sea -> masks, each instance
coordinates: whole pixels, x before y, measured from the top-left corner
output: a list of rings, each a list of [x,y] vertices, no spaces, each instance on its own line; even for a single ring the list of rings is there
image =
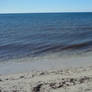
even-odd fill
[[[32,59],[33,58],[39,57],[40,61],[41,61],[44,56],[47,61],[51,60],[51,58],[55,58],[59,59],[59,57],[62,58],[74,56],[77,57],[85,56],[89,56],[89,52],[91,56],[92,48],[92,13],[90,12],[82,12],[76,13],[76,12],[74,13],[26,13],[8,14],[0,14],[0,62],[5,62],[9,61],[14,62],[22,62],[27,61],[23,58],[29,58],[28,61],[32,62],[33,62]]]

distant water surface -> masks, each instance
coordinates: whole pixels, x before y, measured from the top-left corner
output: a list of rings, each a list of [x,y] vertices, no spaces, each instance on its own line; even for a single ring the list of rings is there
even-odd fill
[[[74,54],[79,55],[84,54],[90,52],[92,52],[92,13],[37,13],[33,14],[0,14],[0,61],[4,61],[12,59],[22,58],[27,57],[33,57],[51,54],[58,53],[60,53],[60,56]]]

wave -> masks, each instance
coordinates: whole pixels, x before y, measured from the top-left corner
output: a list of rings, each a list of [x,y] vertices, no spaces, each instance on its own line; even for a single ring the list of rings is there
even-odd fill
[[[71,51],[80,50],[78,51],[84,50],[88,51],[90,49],[91,52],[92,48],[92,41],[88,41],[84,42],[75,44],[65,45],[61,44],[57,45],[58,44],[54,45],[48,45],[37,48],[37,49],[36,53],[40,53],[39,54],[41,53],[52,52],[59,52],[71,50]]]
[[[38,56],[43,54],[54,53],[58,52],[62,53],[64,51],[72,53],[71,52],[71,51],[75,53],[77,52],[75,51],[79,51],[80,53],[80,51],[84,53],[83,51],[87,51],[85,52],[90,51],[92,51],[92,39],[91,41],[87,41],[79,43],[77,43],[73,44],[75,43],[66,45],[64,44],[37,44],[39,45],[25,44],[24,45],[22,44],[23,45],[17,44],[10,44],[2,46],[0,46],[0,58],[12,58],[10,57],[15,58],[22,57],[26,56],[24,57],[29,56]]]

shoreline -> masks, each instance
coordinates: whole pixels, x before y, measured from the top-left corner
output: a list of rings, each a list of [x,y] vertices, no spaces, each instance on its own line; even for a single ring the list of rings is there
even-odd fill
[[[90,67],[69,68],[61,70],[63,69],[60,69],[56,70],[40,71],[30,72],[22,73],[7,75],[0,75],[0,91],[3,92],[7,92],[5,91],[10,92],[92,92],[92,66],[88,66]]]
[[[90,56],[75,56],[65,57],[61,57],[58,55],[50,55],[41,57],[31,58],[30,57],[28,58],[16,59],[4,62],[0,62],[0,75],[6,75],[11,74],[22,73],[27,72],[38,71],[42,71],[57,70],[62,69],[73,68],[82,67],[86,67],[90,65],[92,65],[92,58],[91,56],[92,54],[88,55]]]

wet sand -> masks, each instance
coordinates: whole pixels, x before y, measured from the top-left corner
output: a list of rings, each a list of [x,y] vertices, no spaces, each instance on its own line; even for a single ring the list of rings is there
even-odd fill
[[[4,75],[9,74],[21,73],[25,72],[40,71],[46,71],[53,70],[62,69],[71,68],[71,67],[73,68],[78,67],[82,67],[92,65],[92,54],[90,54],[82,56],[78,55],[80,56],[75,55],[71,56],[63,56],[65,57],[60,56],[57,54],[53,55],[55,54],[53,54],[49,55],[40,57],[30,58],[30,57],[19,59],[15,59],[3,62],[4,61],[0,62],[0,74]]]

